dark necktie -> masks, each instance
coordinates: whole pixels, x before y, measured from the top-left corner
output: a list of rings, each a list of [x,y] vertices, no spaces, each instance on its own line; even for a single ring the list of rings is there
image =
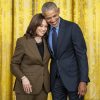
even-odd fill
[[[52,29],[52,43],[54,54],[55,58],[57,55],[57,35],[56,28],[54,26]]]

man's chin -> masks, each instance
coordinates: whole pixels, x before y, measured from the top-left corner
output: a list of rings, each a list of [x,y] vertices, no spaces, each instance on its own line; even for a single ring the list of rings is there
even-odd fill
[[[51,23],[50,25],[54,27],[57,27],[58,25],[57,21],[56,23]]]
[[[51,26],[56,27],[58,25],[56,24],[51,24]]]

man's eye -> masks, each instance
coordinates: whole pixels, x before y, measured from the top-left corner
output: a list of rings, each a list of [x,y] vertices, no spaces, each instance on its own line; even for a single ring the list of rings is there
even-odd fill
[[[54,17],[58,16],[56,15],[52,16]]]
[[[46,18],[48,20],[51,18]]]

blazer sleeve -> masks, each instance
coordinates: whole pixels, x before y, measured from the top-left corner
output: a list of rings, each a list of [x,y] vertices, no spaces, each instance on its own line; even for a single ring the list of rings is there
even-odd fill
[[[77,60],[79,68],[77,69],[79,69],[80,77],[80,81],[87,82],[85,83],[89,82],[88,73],[88,61],[86,52],[87,52],[86,44],[81,30],[79,26],[78,25],[74,23],[73,25],[72,32],[72,42],[74,47],[75,53]]]
[[[16,45],[15,49],[14,54],[11,60],[11,66],[10,67],[12,74],[14,74],[17,79],[21,79],[22,77],[23,76],[24,76],[23,72],[20,70],[20,66],[24,55],[24,48],[22,43],[22,39],[19,38],[16,43]]]

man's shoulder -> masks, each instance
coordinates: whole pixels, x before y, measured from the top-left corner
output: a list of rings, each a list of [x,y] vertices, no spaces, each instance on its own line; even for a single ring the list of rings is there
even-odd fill
[[[71,21],[61,18],[60,17],[61,21],[62,22],[69,25],[77,25],[75,22]]]

